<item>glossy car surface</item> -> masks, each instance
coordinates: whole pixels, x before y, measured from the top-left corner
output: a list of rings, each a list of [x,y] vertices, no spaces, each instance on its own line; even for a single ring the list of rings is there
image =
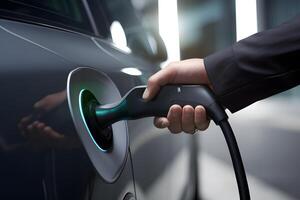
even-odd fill
[[[95,170],[75,130],[70,114],[66,99],[66,85],[69,72],[78,67],[89,67],[97,69],[110,77],[122,95],[136,85],[146,84],[148,77],[159,69],[159,56],[153,51],[147,37],[148,32],[142,27],[138,16],[134,10],[130,1],[110,0],[45,0],[41,1],[25,0],[7,0],[0,3],[0,86],[2,95],[0,101],[0,199],[40,199],[53,200],[100,199],[193,199],[195,192],[196,171],[193,136],[185,135],[172,135],[165,130],[156,129],[153,125],[151,118],[147,118],[128,122],[129,146],[129,154],[126,160],[125,166],[119,178],[114,183],[106,183]],[[128,48],[119,48],[113,41],[111,26],[115,21],[122,25],[126,35]],[[121,72],[123,68],[136,68],[142,73],[138,77]]]

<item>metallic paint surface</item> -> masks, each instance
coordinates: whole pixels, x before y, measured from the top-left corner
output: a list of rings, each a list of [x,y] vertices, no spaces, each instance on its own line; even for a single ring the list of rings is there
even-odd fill
[[[191,157],[193,138],[188,136],[180,135],[174,137],[164,130],[155,129],[152,118],[147,118],[128,122],[129,148],[134,150],[133,155],[129,154],[120,177],[112,184],[105,182],[96,171],[79,138],[74,126],[68,109],[67,100],[65,99],[52,108],[46,107],[42,111],[42,117],[31,118],[31,122],[40,121],[52,128],[54,134],[59,134],[60,138],[52,137],[36,131],[32,134],[17,127],[21,119],[29,115],[38,116],[40,111],[35,109],[35,104],[42,99],[57,102],[58,98],[53,93],[65,90],[69,72],[80,66],[89,66],[107,74],[116,86],[122,96],[134,86],[145,84],[149,76],[159,69],[158,65],[132,55],[125,54],[112,47],[108,42],[96,37],[97,46],[89,35],[79,34],[23,23],[0,19],[0,26],[10,31],[0,30],[0,88],[4,95],[0,99],[0,163],[0,199],[28,199],[37,200],[44,199],[57,200],[70,199],[74,200],[91,199],[115,199],[122,200],[127,192],[135,194],[137,199],[150,199],[155,196],[159,199],[165,199],[174,191],[184,191],[178,199],[192,199],[195,172],[193,163],[187,163],[188,167],[174,173],[175,166],[180,162],[176,158],[184,147],[189,146],[183,155]],[[123,67],[136,67],[143,72],[141,76],[130,76],[121,72]],[[175,184],[165,189],[164,182],[178,182],[177,177],[183,177],[182,180],[189,180],[188,185]],[[188,196],[183,188],[190,188]],[[103,50],[109,51],[110,55]],[[99,48],[99,44],[104,49]]]

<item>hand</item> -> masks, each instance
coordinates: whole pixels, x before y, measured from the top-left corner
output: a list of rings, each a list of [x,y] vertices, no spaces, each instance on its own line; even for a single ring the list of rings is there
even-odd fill
[[[65,137],[63,134],[59,133],[56,131],[51,127],[42,122],[38,121],[37,120],[32,122],[32,117],[30,114],[29,116],[23,117],[20,121],[18,125],[19,130],[20,130],[22,135],[26,138],[28,142],[30,147],[35,150],[38,150],[50,148],[62,146],[61,144],[65,142]]]
[[[147,87],[142,97],[146,100],[151,100],[158,92],[161,86],[168,84],[203,84],[207,85],[211,87],[206,71],[204,64],[203,59],[190,59],[171,63],[161,70],[155,74],[150,77],[148,81]],[[187,133],[193,134],[197,130],[205,130],[208,128],[210,121],[207,117],[206,112],[203,106],[199,105],[194,108],[188,104],[182,108],[178,105],[174,105],[170,107],[167,117],[159,117],[154,118],[154,125],[158,128],[167,128],[173,133],[179,133],[183,131]]]
[[[35,103],[33,107],[34,107],[35,110],[43,114],[43,113],[48,112],[54,108],[58,106],[63,103],[66,99],[67,98],[67,94],[66,90],[63,90],[58,92],[50,94],[44,97]]]
[[[31,114],[22,118],[18,124],[18,127],[21,133],[28,141],[29,146],[35,150],[38,150],[47,148],[68,149],[72,149],[80,147],[80,141],[75,137],[69,137],[58,131],[53,129],[52,127],[44,122],[40,121],[41,117],[64,102],[67,98],[66,91],[62,89],[62,91],[55,93],[47,95],[38,101],[33,105],[33,112],[36,115]]]

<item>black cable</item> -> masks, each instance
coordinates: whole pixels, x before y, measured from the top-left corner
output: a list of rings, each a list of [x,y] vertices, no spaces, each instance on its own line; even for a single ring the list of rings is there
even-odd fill
[[[91,109],[82,109],[88,111],[83,113],[87,121],[90,120],[93,115],[95,124],[104,127],[110,126],[112,123],[126,119],[137,119],[145,117],[158,116],[167,116],[169,109],[173,104],[177,104],[181,106],[190,105],[194,107],[198,105],[203,105],[214,122],[220,126],[223,132],[230,154],[238,186],[240,198],[242,200],[250,200],[249,190],[246,176],[242,160],[234,134],[228,121],[228,117],[222,106],[217,101],[213,93],[208,87],[201,85],[168,85],[161,88],[159,93],[152,101],[144,101],[142,97],[145,90],[146,86],[138,86],[132,89],[118,102],[111,104],[97,106],[98,102]],[[89,102],[94,99],[96,103],[97,101],[93,94],[87,90],[83,90],[86,91],[82,96],[83,108],[89,108],[88,103]],[[93,113],[92,115],[88,113]]]
[[[242,200],[250,200],[250,196],[247,179],[240,152],[232,129],[227,119],[219,122],[218,124],[222,130],[224,136],[229,150],[234,170],[239,192],[240,198]]]

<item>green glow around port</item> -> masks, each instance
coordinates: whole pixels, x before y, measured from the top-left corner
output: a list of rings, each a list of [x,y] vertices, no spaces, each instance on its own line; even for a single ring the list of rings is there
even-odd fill
[[[89,135],[92,139],[93,143],[95,144],[98,149],[104,152],[107,152],[107,150],[103,149],[98,145],[90,131],[89,127],[88,127],[83,113],[82,106],[83,106],[82,103],[82,93],[87,89],[82,89],[79,94],[79,106],[81,117],[85,126],[86,129]]]

